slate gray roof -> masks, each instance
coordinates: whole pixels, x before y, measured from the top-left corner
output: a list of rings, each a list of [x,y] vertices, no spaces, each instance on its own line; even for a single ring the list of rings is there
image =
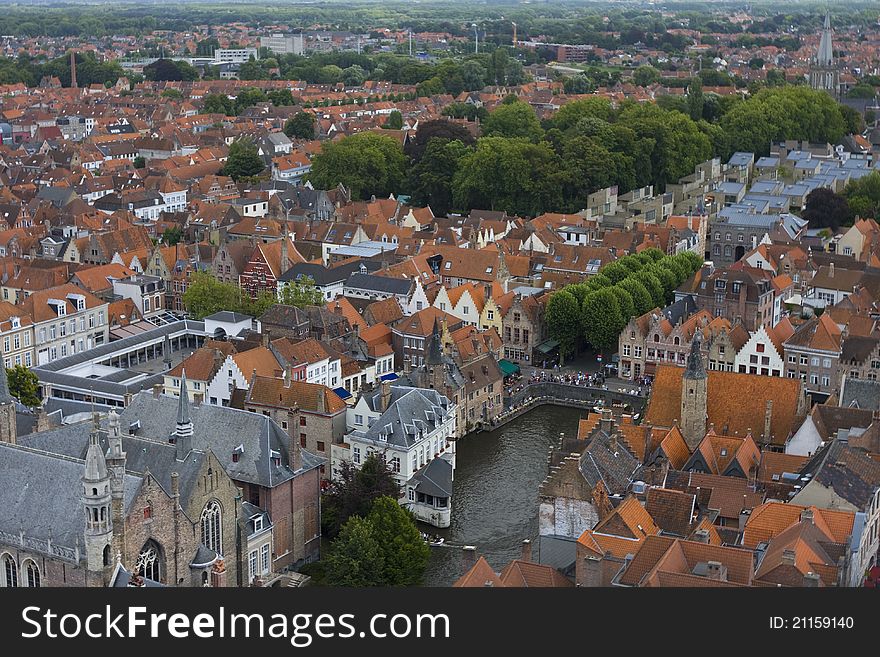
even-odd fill
[[[192,439],[193,449],[212,451],[232,479],[273,488],[296,475],[290,467],[289,436],[280,426],[268,417],[242,410],[203,403],[190,409],[194,431]],[[136,394],[121,416],[123,428],[136,420],[141,421],[138,435],[165,440],[172,433],[176,425],[178,398],[168,395],[155,396],[150,392]],[[303,471],[319,467],[325,460],[303,450]],[[244,445],[244,452],[236,463],[232,461],[232,452],[239,445]],[[272,451],[280,454],[281,466],[272,463]]]
[[[391,294],[402,296],[408,295],[412,284],[411,279],[397,278],[359,273],[355,273],[350,276],[345,284],[345,288],[350,289],[366,290]]]
[[[801,470],[801,475],[812,474],[812,480],[833,491],[840,497],[846,500],[862,511],[866,510],[872,502],[880,482],[880,462],[874,461],[861,450],[850,447],[839,440],[835,439],[820,449],[816,453]],[[797,503],[797,495],[792,502]]]
[[[413,475],[408,484],[413,485],[418,492],[436,497],[452,498],[453,489],[453,468],[450,462],[443,458],[438,457],[430,460],[426,465]]]
[[[222,322],[227,322],[238,323],[252,318],[251,316],[231,311],[220,311],[204,318],[204,319]]]
[[[582,452],[579,463],[579,469],[581,473],[592,488],[602,481],[609,495],[626,492],[633,479],[634,474],[640,466],[638,459],[627,450],[622,440],[618,438],[616,450],[612,448],[611,436],[602,429],[593,434],[586,449]]]
[[[840,405],[844,407],[853,407],[870,410],[880,410],[880,382],[872,381],[861,379],[853,379],[846,377],[843,383],[843,387],[840,400]]]
[[[81,497],[82,486],[81,479],[85,470],[85,462],[81,459],[66,457],[0,442],[0,543],[14,544],[19,542],[19,531],[25,532],[25,547],[46,553],[51,539],[52,554],[73,561],[73,551],[78,545],[82,551],[85,525],[85,515]],[[142,477],[127,474],[124,483],[124,507],[128,510],[142,482]],[[88,432],[90,423],[84,423]]]
[[[450,409],[450,401],[434,389],[415,388],[404,386],[391,386],[391,397],[386,411],[364,431],[357,431],[353,433],[364,440],[406,448],[410,447],[418,441],[420,432],[429,433],[442,424]],[[375,410],[380,407],[381,387],[366,394],[368,404]]]

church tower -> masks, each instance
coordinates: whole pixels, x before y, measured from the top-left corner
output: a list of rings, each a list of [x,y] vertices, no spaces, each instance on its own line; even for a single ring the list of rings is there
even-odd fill
[[[698,329],[695,333],[685,371],[682,377],[681,412],[681,432],[688,446],[692,450],[701,442],[706,433],[707,411],[707,375],[704,365],[701,352],[702,332]]]
[[[840,94],[840,73],[833,56],[832,33],[830,19],[830,15],[826,14],[823,29],[818,48],[810,67],[810,86],[816,90],[824,90],[837,99]]]
[[[12,396],[9,390],[6,368],[2,366],[2,362],[0,362],[0,442],[15,444],[17,439],[15,399]]]
[[[114,560],[117,555],[121,555],[125,563],[125,555],[124,480],[125,473],[126,455],[122,448],[122,438],[119,426],[119,416],[115,410],[110,410],[109,417],[108,450],[106,456],[106,461],[110,477],[111,509],[111,519],[113,530],[113,537],[111,549]]]
[[[111,505],[110,476],[99,439],[99,417],[96,412],[93,416],[94,425],[90,434],[89,445],[85,460],[83,475],[81,479],[82,487],[82,500],[86,518],[84,538],[87,574],[87,584],[91,586],[105,586],[114,561],[111,555],[113,532],[113,525],[111,517]]]
[[[446,370],[443,355],[443,348],[439,322],[436,317],[431,335],[427,339],[425,360],[424,363],[428,387],[436,390],[441,394],[445,394],[446,384]]]

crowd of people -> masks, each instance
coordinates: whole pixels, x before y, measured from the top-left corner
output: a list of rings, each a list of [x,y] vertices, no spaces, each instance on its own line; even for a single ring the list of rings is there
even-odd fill
[[[554,367],[554,371],[540,370],[534,370],[527,378],[520,374],[515,374],[505,378],[505,394],[509,397],[530,385],[549,382],[578,386],[600,388],[604,390],[609,390],[605,375],[601,372],[590,373],[582,371],[557,373]],[[642,377],[636,381],[635,389],[618,387],[616,391],[646,395],[650,393],[651,377]]]

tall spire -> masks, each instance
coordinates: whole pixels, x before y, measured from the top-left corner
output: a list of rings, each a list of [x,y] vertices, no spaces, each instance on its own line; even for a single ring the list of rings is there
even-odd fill
[[[825,14],[823,30],[816,56],[816,65],[823,67],[829,67],[833,66],[833,55],[832,34],[830,18],[830,14]]]
[[[706,379],[707,376],[703,361],[701,352],[702,330],[698,328],[695,332],[687,362],[684,377],[688,379]]]
[[[172,437],[177,447],[177,460],[184,460],[192,449],[193,424],[191,420],[186,375],[184,369],[181,376],[176,426]]]
[[[443,355],[442,348],[442,342],[440,330],[439,320],[435,318],[433,329],[431,334],[428,339],[427,352],[426,350],[425,362],[430,365],[434,365],[441,364]]]

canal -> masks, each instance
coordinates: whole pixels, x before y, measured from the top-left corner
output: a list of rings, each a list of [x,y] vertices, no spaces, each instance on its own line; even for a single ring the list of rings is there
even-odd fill
[[[451,527],[441,530],[422,525],[422,530],[443,536],[451,546],[475,545],[479,556],[484,556],[496,572],[520,555],[522,540],[528,538],[533,541],[533,557],[538,558],[538,489],[548,472],[548,456],[551,445],[559,445],[560,431],[570,437],[576,435],[578,419],[586,415],[587,410],[550,406],[541,406],[493,432],[474,434],[462,439],[457,444],[456,467],[453,488]],[[449,586],[463,574],[463,556],[460,548],[439,546],[433,548],[424,583],[429,586]]]

